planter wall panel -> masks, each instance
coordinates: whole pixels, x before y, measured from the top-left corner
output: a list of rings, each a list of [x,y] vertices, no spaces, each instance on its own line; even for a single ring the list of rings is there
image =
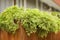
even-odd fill
[[[21,26],[23,25],[19,25],[19,28],[14,35],[12,34],[7,33],[6,31],[1,31],[0,29],[0,40],[60,40],[60,32],[56,33],[58,34],[51,33],[50,32],[46,38],[44,38],[38,37],[37,34],[33,33],[34,34],[30,34],[32,35],[28,37],[23,27]]]

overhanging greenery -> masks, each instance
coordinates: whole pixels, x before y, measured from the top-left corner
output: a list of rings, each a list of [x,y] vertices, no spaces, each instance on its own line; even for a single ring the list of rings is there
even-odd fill
[[[0,29],[3,30],[4,30],[11,33],[15,33],[15,31],[19,28],[18,23],[19,22],[21,22],[26,31],[27,35],[30,35],[32,33],[36,33],[42,37],[46,36],[49,32],[53,32],[57,33],[60,29],[60,19],[57,17],[52,15],[47,12],[40,11],[37,9],[28,9],[24,10],[24,8],[19,8],[15,6],[8,8],[3,12],[0,14]]]

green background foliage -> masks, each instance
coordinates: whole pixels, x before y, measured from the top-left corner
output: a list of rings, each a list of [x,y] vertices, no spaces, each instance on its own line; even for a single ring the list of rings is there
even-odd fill
[[[53,16],[58,16],[56,17],[60,18],[60,12],[55,12],[55,11],[51,13]]]

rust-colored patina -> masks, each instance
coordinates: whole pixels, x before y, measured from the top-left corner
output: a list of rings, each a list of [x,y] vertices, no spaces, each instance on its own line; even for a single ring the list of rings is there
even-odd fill
[[[60,40],[60,31],[56,34],[51,32],[47,34],[49,35],[48,36],[43,38],[39,37],[38,36],[36,33],[33,33],[29,36],[27,36],[26,32],[20,22],[19,24],[19,29],[15,31],[17,32],[14,34],[15,35],[5,32],[7,31],[1,30],[0,31],[0,40]]]

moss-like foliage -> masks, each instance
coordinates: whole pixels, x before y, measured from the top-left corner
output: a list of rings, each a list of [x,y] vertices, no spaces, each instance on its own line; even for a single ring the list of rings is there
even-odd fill
[[[53,32],[57,33],[60,29],[60,19],[57,17],[52,15],[47,12],[40,11],[37,9],[28,9],[24,10],[24,8],[19,8],[15,6],[8,8],[3,12],[0,14],[0,29],[3,30],[4,30],[11,33],[15,33],[15,31],[19,28],[18,23],[20,21],[25,29],[27,34],[30,35],[32,33],[36,33],[42,37],[47,36],[47,35],[49,32]]]
[[[20,17],[21,12],[22,14],[23,9],[21,8],[15,7],[17,6],[13,6],[11,7],[10,7],[3,11],[0,15],[0,27],[1,29],[11,33],[15,33],[15,32],[18,28],[18,24],[14,23],[15,19],[19,19]]]

